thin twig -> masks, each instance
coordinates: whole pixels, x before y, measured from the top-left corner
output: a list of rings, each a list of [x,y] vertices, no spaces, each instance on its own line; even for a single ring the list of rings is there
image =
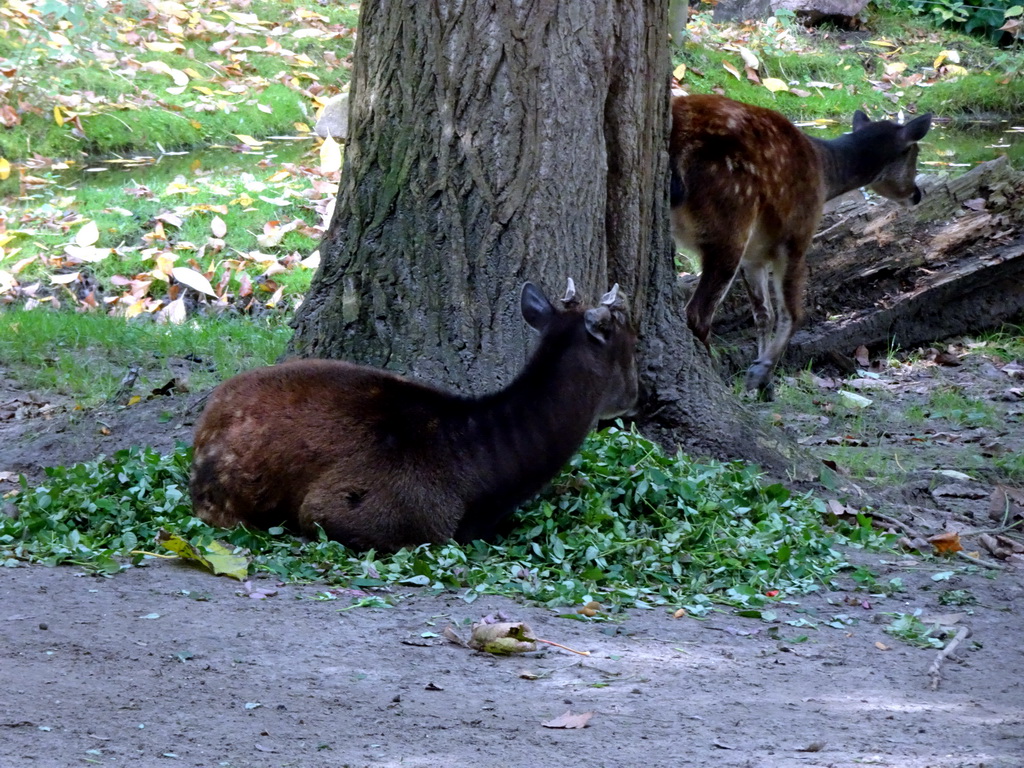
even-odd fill
[[[995,570],[1006,570],[1003,566],[983,560],[980,557],[976,558],[962,551],[956,552],[957,556],[975,565],[979,565],[985,567]]]
[[[862,511],[866,516],[900,529],[911,539],[919,538],[924,540],[924,537],[914,529],[905,523],[895,518],[880,512],[869,509]]]
[[[556,642],[539,638],[535,638],[536,642],[544,643],[556,647],[563,649],[582,656],[589,656],[591,655],[589,651],[579,651]]]
[[[961,642],[972,634],[972,629],[968,626],[964,626],[959,629],[954,637],[946,647],[939,651],[935,659],[929,669],[929,674],[931,678],[930,686],[931,690],[937,690],[940,682],[940,668],[943,661],[959,646]]]
[[[1018,526],[1024,525],[1024,518],[1020,519],[1011,524],[1001,526],[1001,527],[990,529],[984,529],[972,532],[972,534],[977,535],[989,534],[996,535],[1005,535],[1005,534]]]

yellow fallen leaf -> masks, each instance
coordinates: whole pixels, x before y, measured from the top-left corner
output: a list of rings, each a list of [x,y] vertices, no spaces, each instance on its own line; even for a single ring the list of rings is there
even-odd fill
[[[867,41],[867,44],[876,46],[881,47],[892,48],[896,48],[896,45],[893,43],[884,39],[875,40]]]
[[[153,271],[156,278],[156,272],[161,272],[162,279],[166,280],[173,272],[176,256],[170,253],[164,252],[156,257],[156,270]]]
[[[738,50],[742,59],[743,59],[745,65],[755,70],[758,70],[760,62],[755,54],[747,48],[743,46],[739,46]]]
[[[244,24],[263,25],[268,23],[260,20],[258,16],[252,13],[248,13],[225,11],[225,15],[229,17],[233,21],[240,24]]]
[[[762,81],[762,85],[769,90],[774,93],[781,91],[788,91],[789,89],[788,85],[783,81],[777,78],[764,78]]]
[[[218,238],[224,238],[227,232],[227,228],[226,224],[220,216],[215,216],[211,222],[211,233]]]
[[[171,77],[175,84],[180,87],[187,86],[190,81],[188,76],[183,71],[172,68],[165,62],[161,61],[152,61],[142,64],[141,70],[158,74],[163,74]]]
[[[687,68],[685,62],[677,66],[673,71],[673,76],[676,80],[681,81],[685,78]]]
[[[283,296],[284,286],[277,287],[277,289],[269,300],[265,304],[268,308],[272,308],[276,307],[281,300]]]
[[[60,107],[55,105],[53,108],[54,121],[59,127],[63,127],[64,121],[60,108]]]
[[[18,282],[11,273],[4,270],[0,270],[0,293],[5,292],[17,286]]]
[[[99,232],[97,224],[93,221],[88,221],[77,232],[75,238],[75,243],[80,246],[92,246],[99,240]]]
[[[739,72],[734,65],[727,61],[723,61],[722,65],[725,70],[734,76],[738,80],[742,79]]]
[[[126,319],[130,319],[142,313],[145,307],[144,301],[140,299],[127,308],[124,315]]]
[[[968,75],[969,71],[964,67],[954,64],[947,64],[943,70],[945,75],[959,77]]]
[[[325,174],[332,173],[340,170],[342,163],[342,155],[340,145],[332,138],[329,135],[323,142],[320,148],[320,156],[321,172]]]
[[[226,575],[243,582],[248,575],[249,559],[244,549],[238,554],[233,546],[220,541],[214,541],[200,548],[179,537],[164,530],[160,530],[157,537],[157,543],[176,554],[183,559],[200,563],[216,575]]]
[[[185,47],[182,43],[178,42],[152,41],[147,41],[143,44],[148,50],[156,52],[171,53],[178,51],[185,51]]]
[[[247,146],[254,147],[260,147],[265,142],[262,142],[249,135],[241,134],[234,134],[241,142]]]
[[[209,281],[203,274],[189,267],[173,267],[171,273],[176,280],[192,289],[215,298],[218,297]]]
[[[37,254],[32,256],[26,257],[18,261],[13,265],[12,270],[13,274],[17,274],[20,272],[31,263],[37,259]],[[8,254],[8,257],[13,256],[17,251]]]
[[[5,180],[9,177],[11,168],[11,164],[6,158],[0,157],[0,180]]]
[[[112,249],[108,248],[100,248],[93,246],[82,246],[75,244],[68,244],[64,246],[65,255],[70,259],[79,262],[96,263],[105,259],[112,253]]]
[[[131,406],[137,404],[142,401],[142,397],[138,395],[134,395],[127,401],[127,406]]]

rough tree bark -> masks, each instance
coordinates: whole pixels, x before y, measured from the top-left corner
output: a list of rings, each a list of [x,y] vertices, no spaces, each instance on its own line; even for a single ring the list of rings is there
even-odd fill
[[[791,342],[784,364],[795,369],[811,363],[846,363],[857,346],[911,348],[961,334],[997,327],[1024,312],[1024,175],[1002,158],[984,164],[957,178],[931,177],[921,185],[926,195],[921,205],[909,210],[875,197],[866,200],[858,192],[832,202],[808,257],[807,323]],[[734,290],[715,321],[729,369],[740,369],[752,353],[750,312],[743,290]]]
[[[628,293],[641,329],[640,355],[644,401],[638,424],[648,435],[700,455],[748,458],[781,475],[792,461],[757,426],[724,385],[684,324],[667,223],[667,146],[669,65],[666,4],[635,0],[543,0],[523,4],[468,0],[369,0],[362,4],[352,83],[349,135],[336,212],[320,248],[322,263],[296,319],[291,351],[302,356],[341,357],[398,371],[467,393],[481,393],[507,383],[521,367],[531,343],[517,308],[522,282],[532,280],[553,296],[563,290],[568,275],[593,299],[617,280]]]

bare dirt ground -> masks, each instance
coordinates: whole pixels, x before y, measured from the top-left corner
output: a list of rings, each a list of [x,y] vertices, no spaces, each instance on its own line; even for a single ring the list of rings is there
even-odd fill
[[[235,766],[714,766],[724,768],[850,768],[869,764],[897,768],[1022,768],[1024,764],[1024,569],[981,553],[997,570],[915,556],[850,551],[850,560],[874,570],[879,584],[899,576],[905,589],[888,596],[870,595],[845,577],[838,588],[776,606],[776,622],[736,617],[729,608],[706,619],[673,618],[671,610],[633,611],[620,620],[589,623],[567,620],[547,609],[489,596],[474,602],[412,590],[391,609],[349,609],[346,594],[325,601],[322,586],[257,583],[277,593],[261,601],[247,597],[241,584],[180,563],[162,561],[108,578],[85,576],[74,568],[0,568],[0,766],[150,765]],[[934,470],[963,468],[971,452],[1021,450],[1024,403],[1013,391],[1021,383],[981,354],[954,369],[923,365],[888,377],[892,397],[873,406],[905,409],[914,398],[927,399],[930,383],[955,384],[997,408],[996,426],[958,434],[922,428],[916,440],[895,429],[878,436],[896,446],[901,463],[923,455],[905,488],[889,489],[892,502],[883,509],[928,534],[947,529],[959,532],[968,551],[978,550],[977,532],[996,526],[989,513],[993,477],[954,481]],[[0,492],[12,490],[11,471],[38,477],[42,465],[84,460],[134,443],[168,447],[190,436],[189,418],[160,423],[161,412],[185,413],[190,400],[163,398],[127,410],[69,411],[67,403],[26,393],[0,375]],[[493,657],[449,643],[441,633],[450,624],[465,636],[467,623],[498,612],[529,623],[537,635],[591,653],[587,658],[554,648],[515,657]],[[917,611],[970,634],[941,665],[937,690],[929,671],[938,652],[911,646],[883,631],[893,614]],[[775,404],[763,406],[807,444],[845,438],[842,424],[826,414],[794,414]],[[551,729],[543,725],[567,711],[593,714],[585,729]],[[971,602],[952,606],[938,602],[950,590],[962,590]],[[814,628],[786,624],[803,619]]]

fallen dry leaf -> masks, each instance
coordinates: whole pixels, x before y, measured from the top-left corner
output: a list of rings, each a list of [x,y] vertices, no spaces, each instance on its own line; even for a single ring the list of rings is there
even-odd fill
[[[536,650],[536,638],[529,626],[523,622],[500,622],[496,623],[480,623],[472,625],[472,634],[469,644],[474,649],[497,655],[505,655],[513,653],[524,653]]]
[[[998,484],[993,490],[990,499],[990,517],[1004,525],[1011,524],[1024,518],[1024,490]]]
[[[954,532],[945,532],[928,538],[928,543],[932,544],[937,554],[946,555],[950,555],[963,550],[958,533]]]
[[[826,743],[824,742],[813,742],[806,747],[795,750],[798,752],[805,752],[810,753],[823,751],[825,747]]]
[[[458,645],[465,648],[470,648],[469,644],[461,638],[451,625],[445,627],[442,633],[445,638],[454,644]]]
[[[576,729],[585,728],[594,713],[592,711],[578,714],[574,714],[569,710],[558,717],[542,723],[542,727],[556,729]]]
[[[589,617],[593,617],[603,609],[602,605],[599,602],[591,601],[576,609],[576,613]]]

